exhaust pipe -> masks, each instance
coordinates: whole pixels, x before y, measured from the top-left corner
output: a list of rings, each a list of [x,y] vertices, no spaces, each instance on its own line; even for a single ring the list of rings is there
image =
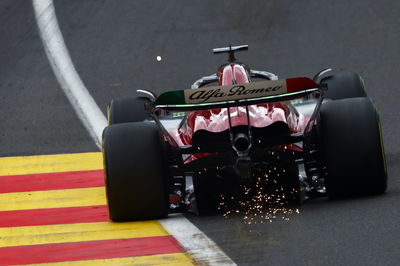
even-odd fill
[[[233,143],[235,149],[239,152],[245,152],[249,149],[251,144],[249,139],[248,135],[247,135],[243,133],[239,133],[235,135]]]

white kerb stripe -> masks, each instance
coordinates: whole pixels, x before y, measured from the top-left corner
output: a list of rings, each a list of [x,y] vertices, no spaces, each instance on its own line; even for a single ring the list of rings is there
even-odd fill
[[[52,0],[32,0],[40,35],[44,46],[47,57],[58,81],[78,116],[99,148],[101,148],[101,137],[102,131],[107,124],[107,120],[84,85],[77,72],[73,64],[58,25]],[[236,265],[218,246],[201,231],[182,215],[176,215],[159,221],[170,234],[172,234],[199,265]]]
[[[52,0],[33,0],[33,6],[40,35],[47,56],[54,73],[60,85],[81,121],[91,136],[94,140],[98,147],[101,147],[101,138],[103,129],[107,126],[107,121],[99,108],[81,80],[72,62],[67,49],[65,45],[64,40],[59,28]]]
[[[174,236],[183,247],[190,256],[200,265],[216,265],[231,266],[236,265],[216,244],[215,242],[210,239],[201,231],[180,213],[175,215],[170,215],[170,217],[160,220],[159,221],[168,232]]]

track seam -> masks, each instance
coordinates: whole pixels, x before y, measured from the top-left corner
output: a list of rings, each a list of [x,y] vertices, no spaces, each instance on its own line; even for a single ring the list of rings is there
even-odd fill
[[[102,132],[104,128],[107,124],[107,120],[80,78],[73,64],[66,46],[56,18],[53,0],[32,0],[32,2],[40,35],[48,60],[59,83],[79,118],[99,148],[101,148]],[[190,256],[200,265],[236,265],[217,245],[187,219],[182,215],[176,215],[167,219],[159,220],[160,224],[171,234],[176,238]]]

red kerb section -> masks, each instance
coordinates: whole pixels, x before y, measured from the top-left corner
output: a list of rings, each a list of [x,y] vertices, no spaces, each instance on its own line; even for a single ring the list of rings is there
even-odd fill
[[[103,170],[94,170],[92,171],[62,172],[60,173],[32,174],[28,175],[0,176],[0,193],[22,192],[48,190],[67,189],[80,188],[97,187],[104,186],[104,177]]]
[[[68,261],[88,260],[127,257],[146,256],[160,254],[179,253],[183,251],[176,240],[171,236],[163,236],[161,237],[151,237],[126,239],[93,241],[69,243],[36,245],[28,246],[6,247],[0,248],[0,260],[3,265],[31,264],[38,263],[44,263]]]
[[[101,222],[109,221],[107,207],[102,205],[100,206],[74,207],[43,209],[9,211],[4,211],[0,212],[0,227],[32,226],[40,225],[63,224],[78,223]]]

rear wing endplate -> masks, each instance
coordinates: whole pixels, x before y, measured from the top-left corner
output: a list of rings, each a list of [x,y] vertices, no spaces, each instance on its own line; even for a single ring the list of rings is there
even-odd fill
[[[224,108],[236,106],[247,105],[270,102],[282,101],[300,97],[315,91],[320,90],[320,86],[311,79],[304,77],[293,78],[278,80],[265,81],[242,84],[238,84],[210,87],[205,87],[194,89],[166,92],[160,95],[156,100],[154,104],[155,108],[173,111],[180,111],[201,110],[217,108]]]

